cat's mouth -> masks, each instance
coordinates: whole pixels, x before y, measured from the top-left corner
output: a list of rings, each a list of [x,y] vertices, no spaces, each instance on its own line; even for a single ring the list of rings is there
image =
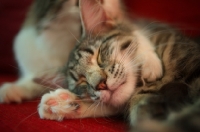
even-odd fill
[[[108,87],[106,83],[106,80],[101,81],[99,84],[98,84],[96,89],[99,90],[108,90]]]
[[[118,89],[124,84],[125,84],[127,79],[126,80],[126,76],[125,78],[121,78],[120,80],[116,81],[111,85],[109,85],[111,86],[107,85],[107,90],[113,91],[113,92]]]
[[[115,81],[116,82],[109,86],[108,84],[106,90],[100,90],[99,93],[100,91],[100,96],[99,96],[101,101],[107,104],[109,104],[113,106],[120,106],[122,105],[128,100],[129,96],[133,91],[130,87],[132,86],[130,82],[127,77],[129,76],[127,75],[122,78],[121,77],[119,81],[115,80]]]

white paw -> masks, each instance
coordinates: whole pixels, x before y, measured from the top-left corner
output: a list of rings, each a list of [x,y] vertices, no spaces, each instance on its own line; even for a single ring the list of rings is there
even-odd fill
[[[78,112],[80,106],[76,101],[76,96],[67,90],[65,89],[58,89],[55,91],[51,92],[44,95],[43,96],[39,105],[38,109],[39,115],[41,119],[45,119],[56,120],[60,121],[64,119],[65,118],[77,118],[75,117],[79,114],[79,110]]]
[[[142,69],[142,78],[146,79],[149,82],[155,81],[156,79],[161,77],[163,75],[162,64],[160,60],[155,54],[152,54],[147,57],[149,58],[146,58],[143,64]]]
[[[19,103],[21,102],[23,98],[23,94],[20,88],[21,87],[19,87],[14,84],[10,83],[6,83],[2,85],[0,89],[0,103],[8,103],[15,102]]]

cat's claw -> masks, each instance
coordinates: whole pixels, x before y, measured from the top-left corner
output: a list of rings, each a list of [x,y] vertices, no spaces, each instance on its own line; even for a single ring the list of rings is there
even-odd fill
[[[13,102],[20,103],[22,101],[23,97],[22,98],[23,94],[22,92],[21,92],[19,87],[14,84],[10,83],[5,83],[5,85],[4,83],[0,89],[0,103],[9,103]]]
[[[51,92],[44,95],[43,96],[39,105],[38,109],[39,115],[41,119],[45,119],[56,120],[60,121],[64,119],[65,118],[76,118],[76,114],[77,116],[79,113],[79,109],[80,105],[74,100],[76,100],[76,96],[67,90],[65,89],[58,89],[55,91]]]
[[[142,67],[142,78],[148,81],[149,82],[155,81],[155,80],[159,78],[163,75],[162,64],[160,60],[157,56],[153,54],[154,55],[151,55],[147,58],[146,58],[144,63]]]

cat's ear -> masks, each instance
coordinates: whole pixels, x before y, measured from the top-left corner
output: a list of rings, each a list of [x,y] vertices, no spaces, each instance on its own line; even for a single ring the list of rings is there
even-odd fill
[[[120,0],[80,0],[80,8],[82,21],[83,29],[84,34],[90,33],[94,33],[95,34],[101,32],[103,32],[111,28],[117,24],[117,22],[122,20],[124,15],[124,14],[121,8]]]

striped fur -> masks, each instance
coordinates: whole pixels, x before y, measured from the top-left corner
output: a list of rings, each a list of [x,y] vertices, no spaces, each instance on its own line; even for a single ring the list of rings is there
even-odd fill
[[[131,100],[129,112],[131,113],[130,116],[131,125],[134,126],[133,124],[138,121],[140,125],[133,127],[135,131],[173,131],[188,132],[192,130],[196,131],[200,131],[198,124],[194,123],[194,120],[198,121],[200,119],[199,110],[199,104],[198,106],[199,99],[200,77],[199,69],[200,63],[200,45],[194,42],[185,36],[175,29],[172,28],[165,25],[156,23],[157,24],[149,24],[148,28],[145,29],[147,37],[152,41],[156,49],[156,51],[160,59],[162,60],[164,73],[162,77],[158,80],[154,82],[148,83],[147,82],[146,86],[137,88],[138,90],[132,98]],[[136,112],[142,111],[143,108],[143,112],[141,115]],[[157,121],[160,116],[164,117],[158,121]],[[152,114],[149,109],[154,109]],[[144,113],[148,113],[145,117]],[[158,99],[155,99],[155,96],[158,97]]]

